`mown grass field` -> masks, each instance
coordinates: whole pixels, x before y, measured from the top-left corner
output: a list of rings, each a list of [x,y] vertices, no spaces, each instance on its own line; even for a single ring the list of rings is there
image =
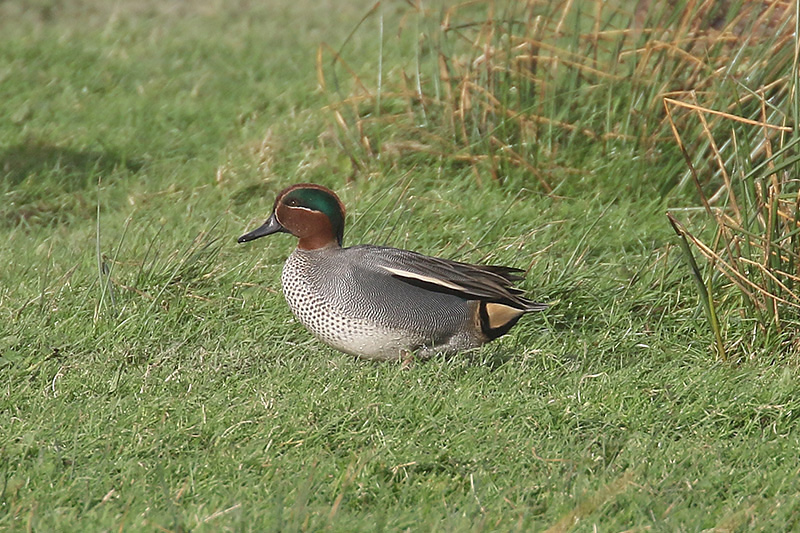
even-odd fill
[[[0,254],[0,530],[21,531],[743,531],[800,529],[800,373],[795,352],[783,348],[719,360],[691,277],[665,210],[698,206],[691,188],[675,187],[687,170],[680,152],[668,136],[651,144],[611,137],[542,145],[534,162],[554,190],[547,192],[523,165],[495,177],[462,160],[403,152],[407,140],[386,157],[367,157],[348,144],[329,108],[339,97],[329,71],[330,50],[346,50],[348,64],[373,85],[400,79],[394,69],[416,51],[390,39],[399,26],[414,26],[403,7],[384,5],[349,37],[372,3],[132,2],[8,0],[0,4]],[[319,344],[293,319],[280,293],[280,268],[295,242],[285,234],[238,246],[235,237],[264,220],[281,188],[305,180],[335,188],[349,209],[345,242],[387,244],[465,261],[505,264],[529,270],[524,286],[531,299],[553,302],[549,311],[525,318],[508,336],[472,354],[403,366],[359,361]],[[603,109],[577,90],[570,107],[603,124],[604,110],[626,106],[626,93],[608,84]],[[388,120],[375,126],[388,144],[401,122]],[[324,54],[323,91],[315,59],[320,42],[331,44]],[[354,74],[338,70],[343,99]],[[386,91],[386,114],[397,103]]]

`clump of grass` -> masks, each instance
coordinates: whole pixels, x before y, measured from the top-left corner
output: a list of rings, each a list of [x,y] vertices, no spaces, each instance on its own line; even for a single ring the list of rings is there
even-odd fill
[[[800,190],[798,182],[800,136],[796,130],[798,106],[787,97],[796,95],[797,88],[787,75],[781,93],[787,96],[779,107],[765,98],[762,91],[755,92],[761,113],[760,118],[722,114],[695,104],[688,107],[703,126],[705,140],[711,151],[716,173],[722,176],[724,184],[710,197],[703,187],[695,155],[683,141],[680,129],[673,124],[676,139],[684,155],[706,215],[713,231],[691,230],[672,213],[667,213],[671,223],[685,244],[684,250],[699,289],[720,358],[738,352],[740,357],[752,356],[765,348],[773,350],[782,343],[790,350],[797,351],[795,338],[800,324]],[[724,120],[730,129],[727,138],[718,139],[708,125],[708,114]],[[707,260],[712,273],[704,275],[694,260],[689,243]],[[718,320],[716,307],[725,308],[726,320]],[[790,74],[793,81],[796,77],[796,66]],[[722,342],[727,335],[729,344]]]
[[[318,53],[318,73],[321,87],[337,90],[331,109],[338,141],[351,158],[355,171],[366,169],[371,158],[395,162],[405,157],[423,155],[471,167],[478,183],[487,175],[497,182],[514,172],[549,194],[585,162],[596,162],[598,155],[632,154],[659,161],[670,132],[662,104],[663,95],[689,90],[701,92],[714,102],[728,101],[739,79],[770,97],[781,88],[765,83],[793,59],[785,50],[792,28],[788,3],[745,2],[739,5],[686,2],[655,3],[644,0],[610,4],[602,1],[554,3],[543,0],[502,4],[488,1],[464,2],[435,13],[416,3],[400,21],[397,41],[386,42],[382,10],[376,6],[365,18],[379,19],[378,76],[361,74],[346,62],[344,51],[330,52],[332,69],[325,69],[325,48]],[[415,60],[393,72],[382,72],[384,49],[411,48]],[[662,192],[687,183],[685,178],[657,186]],[[750,97],[734,102],[734,106],[752,106],[757,99]],[[702,125],[691,125],[697,134]]]
[[[97,245],[97,266],[100,283],[100,294],[95,312],[96,321],[101,309],[110,305],[113,315],[116,311],[117,303],[114,295],[118,292],[125,293],[136,302],[145,303],[148,315],[157,306],[167,307],[170,300],[179,300],[183,298],[206,300],[205,292],[212,291],[223,269],[217,260],[222,242],[217,228],[213,227],[196,235],[194,239],[181,249],[175,249],[165,255],[158,245],[159,231],[148,243],[141,257],[129,261],[126,265],[118,255],[123,242],[118,243],[114,256],[110,257],[101,252],[99,238]],[[124,274],[113,272],[120,267]]]
[[[667,120],[687,165],[683,181],[694,184],[701,206],[698,210],[707,216],[701,221],[711,228],[701,228],[697,220],[680,222],[677,209],[668,213],[669,221],[679,236],[715,341],[716,352],[722,359],[751,357],[763,350],[774,351],[781,346],[796,351],[794,338],[800,318],[799,275],[800,190],[797,179],[800,109],[796,83],[798,63],[797,17],[789,5],[775,2],[755,5],[764,7],[751,27],[761,33],[771,30],[775,32],[770,48],[751,51],[753,69],[744,69],[734,60],[726,70],[731,73],[719,92],[680,91],[663,97]],[[708,260],[708,272],[704,273],[694,259],[692,247]],[[744,41],[746,46],[758,35],[754,34]]]

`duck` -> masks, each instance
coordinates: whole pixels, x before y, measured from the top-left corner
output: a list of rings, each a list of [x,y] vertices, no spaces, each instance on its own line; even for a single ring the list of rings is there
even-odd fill
[[[239,244],[277,233],[289,233],[298,239],[297,246],[284,263],[281,277],[282,291],[290,309],[300,323],[322,342],[342,352],[373,361],[407,361],[411,358],[428,358],[437,354],[449,355],[477,348],[506,334],[527,313],[545,310],[549,305],[526,299],[514,284],[524,279],[524,271],[512,267],[463,263],[392,247],[367,244],[343,247],[346,208],[337,195],[327,187],[309,183],[290,185],[278,194],[270,216],[263,225],[237,238]]]

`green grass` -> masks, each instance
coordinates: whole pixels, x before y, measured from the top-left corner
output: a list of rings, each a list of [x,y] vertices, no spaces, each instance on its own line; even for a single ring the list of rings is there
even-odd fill
[[[512,168],[506,180],[477,183],[472,166],[444,158],[405,156],[393,161],[352,160],[323,107],[336,95],[318,89],[314,60],[320,40],[338,48],[372,4],[328,7],[299,2],[273,7],[217,2],[7,2],[0,4],[0,117],[0,166],[3,201],[0,211],[0,425],[0,530],[63,531],[294,531],[298,530],[603,531],[793,530],[799,527],[800,505],[800,372],[793,352],[768,353],[737,364],[718,362],[692,280],[664,212],[668,205],[691,203],[686,197],[661,195],[683,170],[680,152],[665,143],[655,160],[582,142],[564,143],[542,165],[558,188],[553,198]],[[531,298],[554,302],[550,310],[524,319],[509,335],[477,352],[403,367],[356,360],[320,345],[292,319],[279,290],[280,268],[294,241],[281,235],[243,246],[234,238],[266,218],[277,190],[298,181],[317,181],[336,189],[349,209],[345,243],[383,243],[462,260],[506,264],[531,270],[524,286]],[[372,16],[347,44],[348,61],[374,75],[378,59],[378,25]],[[414,47],[389,46],[399,12],[385,7],[384,77]],[[380,133],[392,136],[391,122]]]

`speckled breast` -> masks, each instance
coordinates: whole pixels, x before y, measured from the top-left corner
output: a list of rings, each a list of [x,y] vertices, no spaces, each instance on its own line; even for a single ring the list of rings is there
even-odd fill
[[[342,295],[343,287],[331,287],[337,283],[335,279],[322,279],[323,273],[319,267],[312,262],[306,253],[296,251],[287,260],[282,273],[282,285],[285,298],[292,312],[304,326],[323,342],[341,351],[366,358],[385,360],[398,358],[402,350],[424,344],[424,340],[406,331],[380,326],[366,316],[355,316],[353,312],[343,313],[344,304]]]

